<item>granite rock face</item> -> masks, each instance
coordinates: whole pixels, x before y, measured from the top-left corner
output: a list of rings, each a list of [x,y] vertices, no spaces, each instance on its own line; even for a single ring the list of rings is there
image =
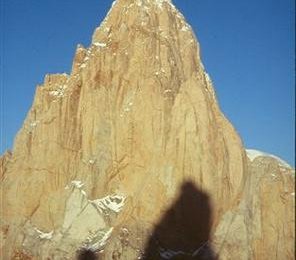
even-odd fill
[[[103,23],[95,30],[90,47],[78,46],[73,61],[71,74],[46,75],[43,84],[37,87],[33,104],[21,129],[17,135],[12,152],[1,157],[1,253],[2,259],[74,259],[84,251],[99,255],[101,259],[213,259],[218,256],[222,259],[292,259],[294,254],[293,248],[294,212],[294,174],[290,167],[280,165],[275,158],[259,157],[252,162],[248,159],[240,138],[233,127],[220,111],[211,81],[200,60],[198,41],[182,15],[169,0],[116,0]],[[278,249],[271,252],[270,247]]]
[[[248,160],[248,173],[245,180],[245,184],[239,205],[227,211],[220,220],[213,239],[221,259],[294,259],[295,251],[294,247],[295,243],[295,171],[290,168],[285,162],[264,153],[255,155],[248,153],[248,157],[252,160]]]

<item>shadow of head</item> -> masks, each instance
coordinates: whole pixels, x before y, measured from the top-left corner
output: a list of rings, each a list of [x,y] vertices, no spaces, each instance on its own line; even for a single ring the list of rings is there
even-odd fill
[[[88,249],[83,249],[78,252],[77,260],[99,260],[98,256],[92,251]]]
[[[197,187],[193,182],[187,181],[182,186],[176,200],[165,213],[157,225],[156,225],[152,234],[146,245],[144,256],[145,260],[151,259],[155,260],[160,259],[205,259],[209,260],[216,259],[210,245],[210,234],[212,221],[210,199],[208,195]]]

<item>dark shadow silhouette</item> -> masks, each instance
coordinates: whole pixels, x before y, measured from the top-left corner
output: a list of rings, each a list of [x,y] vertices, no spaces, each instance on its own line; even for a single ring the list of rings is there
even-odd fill
[[[210,245],[211,215],[211,211],[210,200],[207,194],[197,188],[192,182],[188,181],[182,185],[179,196],[175,202],[165,214],[155,228],[152,235],[146,245],[145,251],[142,259],[147,260],[151,260],[170,259],[175,260],[180,259],[185,260],[189,259],[212,260],[217,259]]]
[[[99,260],[99,259],[95,252],[92,251],[88,249],[81,249],[78,253],[77,260]]]

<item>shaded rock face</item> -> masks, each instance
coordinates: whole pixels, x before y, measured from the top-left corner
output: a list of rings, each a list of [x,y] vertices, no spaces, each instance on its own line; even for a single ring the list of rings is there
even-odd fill
[[[168,259],[172,258],[185,259],[215,259],[215,254],[211,246],[211,231],[212,221],[211,210],[212,212],[209,196],[200,190],[191,182],[185,182],[182,186],[179,194],[176,200],[165,213],[158,224],[155,227],[151,237],[147,243],[144,253],[143,259]]]
[[[95,252],[92,251],[87,249],[82,249],[82,251],[81,249],[79,253],[78,251],[77,259],[80,260],[98,260],[98,257]]]
[[[200,60],[198,43],[190,27],[170,0],[117,0],[101,26],[96,29],[90,47],[77,46],[70,75],[64,74],[47,75],[43,84],[37,87],[35,99],[22,128],[16,137],[12,153],[1,158],[1,246],[2,259],[82,259],[86,257],[105,259],[219,259],[277,259],[273,252],[268,251],[269,246],[277,247],[277,254],[287,255],[285,259],[290,259],[293,254],[293,208],[294,202],[292,169],[282,168],[273,160],[260,164],[258,160],[248,161],[240,138],[219,109],[211,81],[206,73]],[[274,174],[279,179],[270,181],[269,174]]]

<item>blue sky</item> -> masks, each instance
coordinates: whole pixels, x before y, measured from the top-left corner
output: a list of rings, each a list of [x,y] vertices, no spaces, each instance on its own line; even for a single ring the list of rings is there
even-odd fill
[[[223,1],[213,0],[173,0],[174,4],[179,8],[193,28],[200,43],[203,62],[214,83],[221,109],[237,129],[246,147],[254,148],[277,155],[294,166],[295,98],[295,52],[295,26],[294,22],[295,5],[293,0],[227,0]],[[78,42],[88,47],[93,32],[105,16],[112,3],[112,0],[45,0],[41,1],[31,0],[1,0],[1,99],[1,153],[12,146],[14,137],[20,128],[33,100],[36,85],[42,82],[46,73],[69,72],[71,67],[75,49]]]

